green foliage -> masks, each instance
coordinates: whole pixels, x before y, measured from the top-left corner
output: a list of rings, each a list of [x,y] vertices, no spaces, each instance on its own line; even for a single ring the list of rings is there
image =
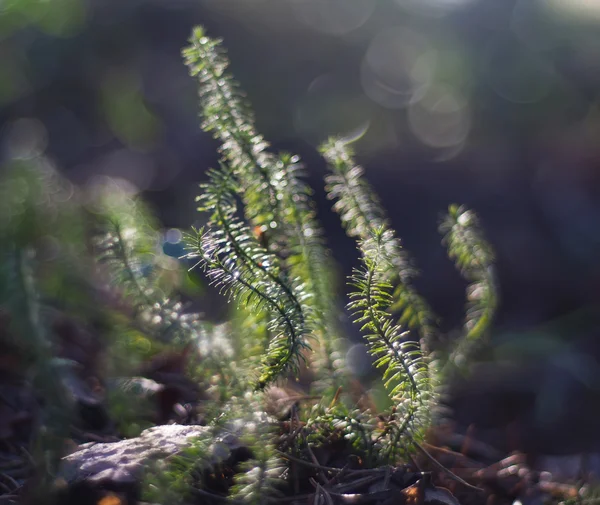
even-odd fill
[[[311,197],[312,191],[299,177],[300,170],[298,157],[283,154],[281,158],[279,190],[277,198],[282,204],[282,215],[286,237],[285,261],[288,266],[290,277],[302,279],[311,297],[307,300],[310,309],[308,316],[314,333],[320,346],[317,362],[314,367],[322,372],[318,377],[320,386],[318,390],[337,387],[343,380],[343,370],[336,364],[339,360],[339,351],[334,344],[338,331],[336,321],[337,312],[334,294],[335,290],[334,268],[328,251],[325,247],[321,229],[316,219],[316,215]]]
[[[214,417],[206,431],[191,442],[189,447],[165,461],[156,462],[147,469],[143,487],[143,496],[146,501],[161,503],[184,503],[197,490],[202,491],[216,478],[220,478],[219,486],[227,489],[229,498],[235,503],[263,504],[276,502],[286,484],[282,478],[285,468],[275,449],[276,422],[264,412],[264,393],[257,392],[230,399],[223,407],[220,413]],[[249,450],[251,458],[238,463],[233,456],[232,449],[241,445]],[[225,474],[232,475],[233,479],[225,477]]]
[[[176,505],[184,502],[191,494],[195,485],[203,471],[212,469],[223,458],[217,458],[218,453],[214,449],[215,431],[209,430],[200,437],[190,440],[190,446],[165,460],[160,460],[150,465],[146,470],[143,482],[142,496],[144,500],[153,503],[162,503]]]
[[[370,346],[370,351],[376,358],[376,366],[383,367],[385,384],[397,409],[392,420],[400,413],[400,424],[389,421],[395,433],[388,450],[406,433],[409,441],[418,434],[417,429],[426,427],[436,404],[437,391],[445,366],[432,358],[431,337],[436,330],[433,323],[436,319],[422,297],[418,295],[410,283],[415,272],[389,224],[375,194],[363,177],[364,169],[354,161],[351,148],[340,139],[331,138],[320,148],[332,172],[326,179],[329,199],[335,200],[334,210],[338,212],[348,235],[357,238],[362,257],[363,268],[354,272],[351,283],[355,288],[349,308],[353,311]],[[464,337],[460,339],[450,357],[449,364],[464,364],[466,355],[488,330],[497,305],[493,271],[493,255],[489,246],[482,237],[475,214],[461,207],[451,205],[449,214],[440,227],[449,255],[469,282],[467,318]],[[400,312],[397,322],[392,318],[395,312]]]
[[[396,408],[396,412],[402,420],[395,430],[395,438],[401,437],[406,433],[409,437],[414,436],[416,431],[427,426],[429,416],[435,397],[433,385],[426,356],[422,352],[418,340],[411,338],[410,331],[406,331],[402,321],[395,323],[389,310],[393,302],[393,286],[390,282],[386,264],[391,231],[382,228],[375,230],[372,238],[361,242],[359,246],[362,253],[363,268],[355,271],[350,282],[356,289],[350,296],[352,300],[349,306],[368,343],[370,353],[376,358],[375,366],[384,370],[383,379]],[[390,445],[389,450],[394,450]]]
[[[276,170],[277,158],[266,151],[267,145],[262,136],[255,131],[253,116],[249,107],[245,104],[237,85],[227,70],[229,64],[222,48],[220,40],[206,37],[202,28],[196,28],[190,41],[190,45],[182,51],[191,75],[198,78],[203,121],[202,126],[205,131],[210,131],[222,144],[221,150],[240,186],[240,191],[243,195],[247,219],[255,226],[265,226],[279,234],[277,227],[281,220],[279,214],[280,210],[274,185],[273,175]]]
[[[298,158],[285,154],[278,156],[267,151],[268,143],[255,130],[253,116],[228,70],[228,62],[220,42],[210,38],[198,27],[183,53],[191,74],[199,79],[204,128],[221,141],[223,158],[220,170],[210,172],[210,182],[203,186],[199,210],[210,214],[206,228],[192,236],[190,257],[197,257],[211,279],[238,302],[253,328],[263,336],[252,344],[255,352],[267,338],[258,385],[263,387],[289,370],[295,370],[312,337],[317,337],[325,359],[315,360],[316,374],[335,376],[336,368],[332,334],[335,330],[331,281],[327,274],[329,259],[310,199],[311,192],[298,176]],[[383,378],[393,404],[386,426],[378,435],[374,429],[366,446],[378,453],[382,461],[393,461],[399,453],[398,447],[410,447],[428,425],[436,402],[441,365],[431,357],[430,343],[435,327],[435,318],[427,304],[412,286],[415,270],[390,226],[377,197],[364,178],[362,167],[355,163],[351,149],[342,140],[330,139],[320,148],[331,170],[326,187],[348,235],[357,239],[362,258],[362,268],[354,272],[350,284],[355,288],[349,306],[364,333],[376,366],[383,368]],[[473,223],[475,219],[451,207],[450,216],[442,227],[450,255],[472,283],[471,293],[485,292],[469,309],[465,342],[476,339],[491,319],[495,306],[490,275],[492,258]],[[243,215],[238,215],[239,201],[243,207]]]
[[[185,313],[181,302],[171,297],[161,289],[161,285],[167,284],[166,288],[170,289],[168,283],[162,282],[165,275],[174,268],[172,264],[175,260],[158,251],[159,243],[158,227],[141,201],[130,196],[118,187],[112,185],[97,190],[97,196],[91,207],[95,214],[98,229],[95,239],[96,256],[99,263],[106,266],[112,281],[133,308],[135,321],[139,329],[158,341],[183,346],[191,340],[197,339],[204,330],[203,325],[198,315]]]
[[[381,256],[378,267],[395,287],[393,301],[390,308],[401,313],[400,321],[408,327],[416,329],[421,337],[421,344],[425,347],[428,342],[433,318],[425,300],[419,296],[410,284],[415,272],[407,255],[402,248],[399,240],[389,227],[387,219],[377,197],[363,176],[364,169],[354,161],[352,149],[340,139],[330,138],[320,149],[327,162],[331,172],[326,178],[326,187],[328,198],[335,201],[333,209],[338,213],[348,235],[366,243],[379,230],[386,230],[381,236]]]
[[[325,366],[319,368],[330,382],[339,378],[333,345],[336,319],[331,263],[315,214],[310,188],[300,178],[299,158],[285,153],[277,155],[267,152],[268,144],[255,130],[253,117],[231,75],[227,72],[228,62],[218,40],[207,38],[201,28],[197,28],[183,54],[192,75],[198,77],[204,129],[211,132],[222,144],[223,164],[220,172],[212,172],[210,184],[204,187],[201,210],[213,213],[204,237],[195,241],[195,254],[202,259],[211,276],[241,289],[234,288],[232,294],[240,298],[248,294],[248,282],[253,286],[252,299],[259,304],[252,309],[273,311],[276,327],[270,329],[273,335],[258,383],[264,385],[273,380],[300,359],[301,350],[307,347],[307,337],[316,338],[318,345],[318,358]],[[222,234],[213,228],[223,227],[223,217],[232,218],[235,212],[234,198],[242,199],[244,218],[250,223],[245,229],[240,218]],[[227,253],[230,265],[220,264],[208,255]],[[250,225],[264,238],[261,244],[250,232]],[[280,291],[285,295],[279,300],[272,297]],[[240,275],[238,283],[234,275]]]
[[[203,415],[209,427],[190,447],[165,461],[155,462],[146,473],[144,499],[164,503],[184,503],[197,494],[209,499],[216,479],[221,499],[252,504],[276,503],[289,490],[287,458],[314,458],[313,450],[335,447],[364,468],[397,463],[423,438],[439,399],[438,389],[445,365],[433,359],[432,336],[436,331],[436,317],[412,285],[416,272],[348,145],[332,138],[320,148],[330,168],[325,187],[348,235],[357,240],[361,264],[351,277],[350,309],[379,368],[392,405],[386,412],[370,412],[355,396],[341,355],[334,267],[317,217],[310,187],[304,182],[299,157],[286,153],[274,154],[254,126],[254,117],[228,70],[228,62],[219,42],[197,28],[183,53],[191,74],[198,78],[204,127],[221,142],[222,160],[218,170],[210,170],[197,201],[207,223],[187,236],[188,258],[202,266],[209,280],[238,305],[229,322],[213,327],[185,309],[172,278],[180,263],[161,252],[159,226],[143,203],[116,186],[99,188],[87,202],[52,172],[42,160],[16,160],[0,188],[0,309],[11,314],[10,336],[26,356],[28,377],[50,401],[45,406],[44,434],[39,436],[38,459],[48,462],[43,470],[46,480],[58,462],[61,440],[67,436],[72,420],[64,385],[65,362],[53,359],[52,314],[60,311],[100,325],[110,361],[107,368],[109,409],[124,436],[134,436],[150,424],[152,383],[136,376],[143,362],[163,350],[194,348],[203,358],[189,371],[209,397]],[[450,356],[449,365],[461,364],[489,331],[497,304],[491,247],[484,240],[474,212],[453,205],[440,227],[449,255],[470,284],[464,334]],[[310,368],[308,394],[293,398],[287,389],[305,365]],[[226,439],[248,450],[245,458],[237,460]],[[284,407],[273,408],[273,396],[284,392]],[[107,278],[111,286],[100,298],[97,289]],[[60,252],[53,254],[48,244],[57,244]]]
[[[69,199],[69,189],[43,158],[9,161],[0,182],[0,200],[2,208],[0,214],[0,308],[5,326],[0,332],[0,349],[12,351],[11,357],[17,361],[19,378],[32,389],[38,397],[45,399],[39,420],[45,429],[32,434],[34,442],[28,448],[38,465],[37,486],[34,498],[41,503],[50,483],[51,475],[58,467],[62,451],[62,442],[68,433],[73,413],[68,397],[62,383],[67,371],[68,363],[54,358],[51,326],[56,308],[67,300],[81,297],[85,281],[77,277],[80,264],[76,259],[82,248],[81,223]],[[54,244],[58,250],[53,251]]]
[[[448,254],[462,274],[470,283],[467,288],[467,309],[465,327],[465,334],[454,350],[450,362],[464,365],[473,347],[489,330],[497,305],[497,292],[493,267],[494,257],[491,247],[483,238],[477,216],[471,211],[462,206],[452,205],[449,209],[449,213],[440,226],[440,230],[444,235],[444,242],[448,249]]]
[[[59,176],[44,157],[14,160],[5,165],[0,187],[2,212],[0,218],[0,311],[7,326],[0,331],[0,347],[17,360],[19,379],[26,389],[31,389],[40,402],[31,445],[23,448],[31,454],[36,465],[35,484],[31,487],[35,503],[50,499],[48,491],[65,450],[65,440],[79,433],[78,395],[87,388],[80,377],[90,371],[83,370],[82,364],[57,354],[71,351],[61,341],[62,336],[53,324],[65,317],[92,328],[99,345],[106,353],[107,365],[100,379],[107,379],[108,409],[123,435],[134,436],[149,425],[151,409],[141,395],[122,385],[131,382],[130,374],[137,374],[144,359],[165,348],[205,336],[197,316],[184,315],[181,307],[167,300],[162,292],[170,289],[160,264],[167,258],[156,253],[158,229],[141,206],[115,187],[101,193],[92,201]],[[104,289],[105,273],[115,286],[114,290]],[[100,355],[86,355],[85,359],[98,362]],[[98,233],[102,233],[101,248],[95,242]],[[151,275],[143,273],[149,265]]]
[[[231,500],[256,505],[277,502],[277,498],[282,497],[282,491],[287,487],[286,482],[283,478],[286,468],[276,451],[275,443],[277,431],[277,424],[264,411],[262,395],[249,395],[242,400],[245,411],[251,413],[245,415],[244,430],[240,438],[241,442],[251,450],[252,457],[241,464],[230,493]]]
[[[343,403],[335,401],[328,405],[324,405],[322,401],[313,406],[306,422],[306,441],[309,446],[314,447],[324,446],[340,438],[347,442],[353,454],[364,460],[364,465],[368,468],[376,466],[380,461],[377,453],[378,449],[378,443],[376,435],[377,429],[376,423],[371,412],[354,407],[350,408]]]
[[[195,246],[190,258],[199,257],[211,281],[252,311],[260,312],[263,308],[272,312],[273,316],[268,328],[272,335],[262,363],[262,370],[257,382],[257,387],[263,387],[289,368],[296,366],[302,349],[307,347],[306,339],[308,331],[303,308],[299,299],[298,290],[302,296],[301,286],[294,287],[283,278],[278,258],[264,249],[252,235],[250,230],[236,215],[237,208],[231,179],[226,172],[211,171],[211,182],[205,185],[200,210],[213,210],[208,230],[202,230],[197,234]]]

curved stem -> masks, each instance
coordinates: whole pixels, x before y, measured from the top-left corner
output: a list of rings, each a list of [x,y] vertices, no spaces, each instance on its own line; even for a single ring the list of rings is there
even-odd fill
[[[419,388],[404,358],[394,347],[382,327],[378,316],[375,311],[377,303],[372,300],[372,292],[373,280],[376,269],[376,265],[370,265],[367,270],[367,289],[365,290],[366,302],[370,320],[377,333],[378,337],[386,344],[388,351],[392,353],[398,363],[400,363],[405,372],[406,375],[409,379],[413,393],[413,400],[419,398]]]
[[[239,244],[229,225],[229,223],[231,216],[224,212],[222,208],[222,202],[219,200],[216,207],[217,211],[219,224],[225,232],[228,239],[238,256],[242,258],[245,262],[263,273],[283,290],[293,304],[300,315],[302,315],[302,308],[299,302],[287,284],[283,282],[280,278],[253,260]]]

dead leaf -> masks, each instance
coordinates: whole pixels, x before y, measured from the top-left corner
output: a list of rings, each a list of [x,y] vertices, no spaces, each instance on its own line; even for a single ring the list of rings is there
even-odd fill
[[[456,498],[448,489],[441,487],[437,487],[431,484],[427,485],[420,481],[419,481],[414,484],[402,490],[401,492],[404,496],[406,505],[460,505],[459,501]]]
[[[97,505],[125,505],[125,503],[117,496],[113,494],[109,494],[100,499],[97,503]]]

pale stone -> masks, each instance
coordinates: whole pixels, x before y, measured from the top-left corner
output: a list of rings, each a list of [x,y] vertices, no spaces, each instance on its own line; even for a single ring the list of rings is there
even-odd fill
[[[127,483],[135,481],[139,478],[144,467],[148,462],[174,454],[189,446],[192,438],[200,436],[210,428],[193,425],[161,425],[143,431],[139,437],[108,443],[90,443],[82,444],[77,451],[63,458],[63,463],[61,473],[63,478],[69,482],[85,479],[91,481],[110,481],[116,483]]]

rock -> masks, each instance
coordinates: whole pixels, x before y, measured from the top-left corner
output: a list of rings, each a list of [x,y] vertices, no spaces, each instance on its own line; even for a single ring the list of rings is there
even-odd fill
[[[171,455],[190,445],[190,439],[202,435],[208,428],[199,426],[163,425],[147,429],[138,437],[111,443],[88,443],[80,445],[78,450],[64,458],[60,476],[70,483],[85,480],[89,482],[110,483],[117,486],[130,484],[138,480],[144,467],[148,462]]]
[[[138,503],[141,497],[141,487],[144,469],[156,462],[161,463],[168,457],[190,446],[193,438],[214,433],[214,428],[195,425],[184,425],[172,424],[156,426],[143,431],[139,437],[114,442],[100,443],[91,442],[79,445],[77,450],[64,458],[57,480],[66,485],[55,487],[57,494],[53,503],[60,503],[64,505],[97,505],[107,492],[123,497],[121,501],[124,505],[132,505]],[[231,465],[248,459],[251,455],[250,450],[240,442],[239,435],[243,425],[233,424],[224,428],[219,435],[214,438],[210,448],[212,463],[228,460]]]

